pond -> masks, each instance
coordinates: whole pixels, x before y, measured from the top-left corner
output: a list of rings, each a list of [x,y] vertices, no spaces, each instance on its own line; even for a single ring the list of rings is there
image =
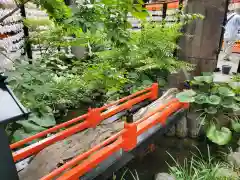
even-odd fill
[[[208,140],[204,137],[196,139],[189,139],[191,138],[182,139],[174,137],[170,137],[162,136],[157,143],[154,151],[148,154],[143,157],[137,157],[130,162],[124,167],[114,174],[117,176],[116,180],[120,180],[124,172],[128,169],[133,172],[136,170],[140,180],[154,180],[155,175],[158,173],[169,172],[169,168],[168,163],[171,167],[175,165],[173,158],[180,164],[183,165],[185,159],[191,159],[193,153],[199,156],[199,150],[204,158],[208,158],[208,146],[210,150],[211,157],[214,157],[222,161],[222,156],[220,152],[228,152],[228,148],[231,147],[234,149],[237,147],[234,139],[229,146],[224,146],[220,147],[214,144]],[[125,180],[134,180],[130,173],[126,173]],[[114,180],[112,178],[108,180]]]
[[[150,180],[154,179],[155,174],[159,173],[160,172],[168,172],[168,164],[170,165],[174,165],[174,162],[172,158],[176,159],[179,163],[183,163],[185,158],[187,158],[191,157],[192,153],[196,153],[197,155],[197,148],[198,148],[202,151],[206,150],[207,146],[205,142],[203,141],[199,141],[191,139],[181,139],[174,137],[169,137],[163,136],[159,138],[158,144],[156,144],[155,149],[153,152],[149,153],[144,156],[141,156],[137,157],[116,173],[117,179],[117,180],[122,178],[121,177],[125,170],[128,169],[132,171],[136,170],[138,174],[140,180]],[[133,179],[130,174],[131,173],[127,173],[126,176],[126,180],[130,180]]]

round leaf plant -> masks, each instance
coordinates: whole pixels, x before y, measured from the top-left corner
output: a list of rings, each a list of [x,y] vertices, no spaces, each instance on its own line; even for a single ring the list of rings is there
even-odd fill
[[[190,102],[194,102],[195,100],[194,96],[196,95],[196,92],[192,90],[188,90],[181,92],[176,95],[176,98],[181,102],[187,102],[185,103]]]
[[[225,145],[229,143],[232,137],[232,133],[228,128],[224,127],[220,128],[222,129],[217,129],[217,128],[215,124],[211,124],[207,130],[207,137],[213,142],[219,145]]]

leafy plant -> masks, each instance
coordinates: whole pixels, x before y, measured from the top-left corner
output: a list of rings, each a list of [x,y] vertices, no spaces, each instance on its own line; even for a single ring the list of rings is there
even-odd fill
[[[46,82],[52,81],[51,80],[52,75],[53,77],[53,72],[49,69],[38,64],[31,65],[26,63],[15,63],[15,70],[7,72],[6,74],[8,77],[8,82],[17,96],[18,97],[20,98],[22,103],[27,107],[41,114],[48,113],[49,113],[49,109],[47,105],[47,104],[44,103],[43,99],[50,94],[51,90],[51,88]]]
[[[219,145],[224,145],[230,141],[232,137],[232,133],[229,129],[225,127],[221,127],[221,128],[222,129],[218,130],[215,124],[212,124],[207,131],[207,137],[213,142]]]
[[[127,80],[124,76],[126,72],[122,71],[118,71],[117,68],[112,67],[109,63],[105,62],[101,62],[103,63],[98,63],[97,66],[94,64],[88,66],[87,71],[84,71],[82,77],[83,79],[86,83],[87,89],[91,90],[92,89],[96,89],[96,87],[105,89],[107,92],[110,91],[116,91],[120,90],[123,85],[127,82]]]
[[[240,82],[240,74],[239,73],[237,74],[232,76],[232,81],[235,82]]]
[[[47,12],[49,16],[54,22],[58,24],[63,25],[65,19],[66,19],[72,16],[72,14],[70,8],[65,4],[64,0],[47,0],[49,1],[43,0],[35,0],[34,2],[40,6],[47,11]]]
[[[70,8],[62,5],[62,0],[58,1],[59,6],[55,9],[52,9],[56,6],[51,4],[53,2],[44,2],[40,0],[39,4],[45,9],[46,9],[51,19],[57,26],[48,26],[49,30],[39,33],[32,34],[33,37],[31,41],[34,42],[38,41],[47,44],[51,44],[56,46],[54,47],[63,46],[78,45],[82,46],[86,46],[85,42],[89,40],[87,33],[95,34],[98,30],[106,34],[106,38],[112,42],[112,45],[120,46],[123,45],[125,46],[129,38],[129,31],[126,31],[126,29],[131,27],[130,23],[127,20],[127,14],[132,13],[136,17],[140,18],[144,18],[148,15],[142,6],[143,2],[140,0],[135,4],[133,4],[133,0],[111,0],[89,1],[85,0],[77,3],[77,5]],[[36,25],[37,23],[33,21],[32,22],[27,19],[25,23],[29,26]],[[65,37],[74,37],[67,41],[67,44]],[[48,21],[45,25],[49,25]],[[64,14],[57,14],[62,12]],[[39,25],[43,25],[41,22]]]
[[[196,92],[192,90],[186,90],[188,91],[184,91],[177,94],[176,96],[179,100],[181,102],[192,102],[196,101],[200,103],[201,104],[203,104],[205,102],[206,98],[205,96],[201,95],[194,96],[196,95]]]
[[[84,93],[84,87],[82,82],[80,78],[73,75],[65,74],[65,76],[57,77],[52,70],[40,63],[29,64],[25,63],[15,63],[15,70],[7,72],[8,78],[8,83],[24,105],[31,110],[35,117],[40,117],[38,118],[30,118],[30,121],[25,121],[18,123],[25,127],[30,128],[34,126],[44,127],[49,127],[48,123],[55,121],[53,115],[56,115],[70,108],[78,106],[82,99]],[[32,129],[32,131],[37,131],[36,129]],[[52,126],[56,124],[54,123]]]
[[[238,133],[240,133],[240,121],[239,117],[236,116],[235,118],[231,119],[231,121],[232,129]]]
[[[96,59],[101,62],[106,61],[110,63],[112,67],[117,68],[117,70],[121,72],[125,72],[125,77],[130,81],[123,87],[126,87],[126,91],[133,92],[149,85],[154,82],[158,82],[162,86],[166,84],[167,77],[171,73],[177,72],[180,67],[184,67],[188,70],[192,70],[194,66],[179,60],[173,54],[175,49],[178,48],[176,41],[179,36],[183,35],[180,31],[181,27],[187,22],[175,23],[168,26],[163,26],[160,24],[149,22],[151,23],[147,23],[143,21],[143,27],[140,31],[134,32],[129,32],[130,36],[129,37],[126,45],[122,46],[116,46],[112,47],[110,51],[103,51],[96,53]],[[195,18],[201,18],[201,16],[195,15]],[[95,64],[97,67],[98,65],[96,62]]]
[[[173,54],[174,50],[178,47],[176,41],[179,36],[184,35],[180,31],[182,24],[177,23],[166,27],[156,23],[145,23],[143,29],[139,32],[135,32],[133,35],[133,41],[137,45],[132,53],[136,57],[129,59],[136,65],[136,70],[140,71],[145,71],[157,69],[160,70],[166,70],[171,73],[177,72],[179,68],[183,66],[189,70],[193,70],[191,65],[178,60]]]
[[[224,145],[228,143],[231,139],[232,134],[228,127],[223,127],[220,119],[225,117],[226,120],[229,117],[233,118],[236,113],[240,110],[238,94],[235,93],[237,86],[232,86],[231,82],[228,84],[224,83],[220,84],[213,83],[213,76],[198,76],[194,77],[190,84],[192,88],[191,90],[187,90],[180,93],[176,96],[180,102],[187,102],[192,103],[193,109],[200,112],[202,117],[204,121],[207,137],[212,141],[220,145]],[[236,130],[237,125],[234,123],[234,130]]]
[[[70,26],[67,30],[64,26],[55,25],[53,20],[47,19],[49,18],[39,20],[26,18],[24,21],[24,23],[29,29],[33,30],[32,31],[28,40],[31,44],[36,46],[40,51],[42,59],[48,57],[52,57],[56,56],[56,52],[59,53],[57,49],[65,47],[65,48],[71,46],[81,46],[83,47],[87,45],[89,37],[85,35],[84,34],[79,27],[79,29],[76,29],[78,28],[72,29]],[[75,35],[75,38],[72,38],[73,35]]]
[[[15,142],[23,139],[33,135],[44,130],[46,130],[46,128],[49,128],[57,124],[56,123],[54,116],[51,114],[47,115],[47,114],[41,117],[37,117],[36,115],[32,114],[28,119],[28,120],[21,121],[17,121],[17,125],[18,124],[22,127],[18,129],[13,133],[13,137],[12,142]]]
[[[81,77],[71,74],[67,74],[59,76],[54,73],[50,67],[49,69],[46,65],[39,63],[29,64],[23,63],[17,64],[15,70],[7,73],[8,77],[8,81],[10,85],[16,94],[21,100],[24,105],[29,108],[33,111],[40,115],[43,115],[47,113],[54,113],[59,110],[59,106],[63,104],[65,108],[70,107],[75,107],[80,101],[83,96],[85,90],[84,86],[84,82],[79,78]]]

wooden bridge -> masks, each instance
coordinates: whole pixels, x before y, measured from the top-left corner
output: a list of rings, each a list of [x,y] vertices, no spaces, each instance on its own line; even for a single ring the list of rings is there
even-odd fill
[[[154,140],[158,139],[160,135],[179,120],[184,114],[185,109],[188,109],[189,105],[188,103],[181,103],[176,98],[172,98],[164,104],[157,106],[155,110],[148,113],[143,117],[134,122],[130,117],[124,124],[124,128],[97,145],[83,153],[79,154],[48,174],[43,175],[42,180],[51,180],[55,179],[60,180],[74,180],[81,179],[88,180],[96,178],[98,179],[105,179],[121,167],[134,158],[134,156],[140,152],[145,151],[151,146]],[[110,118],[116,118],[115,121],[123,116],[128,116],[130,111],[135,111],[158,99],[159,95],[158,84],[153,84],[152,86],[136,93],[99,108],[89,109],[88,113],[56,126],[20,141],[13,144],[10,147],[13,152],[13,158],[16,163],[36,154],[51,145],[88,128],[94,128],[101,122],[105,121]],[[43,139],[26,147],[28,143],[40,138]],[[59,130],[65,127],[65,130],[59,131]]]

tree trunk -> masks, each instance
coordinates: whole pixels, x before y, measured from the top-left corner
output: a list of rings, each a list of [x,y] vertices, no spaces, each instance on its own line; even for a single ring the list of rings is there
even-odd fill
[[[222,25],[224,20],[225,14],[225,7],[228,0],[188,0],[188,3],[186,7],[186,13],[197,13],[202,14],[205,18],[204,20],[196,21],[188,25],[184,29],[186,34],[195,35],[193,36],[185,36],[181,38],[179,44],[181,48],[179,54],[179,58],[185,60],[189,62],[197,65],[197,67],[193,73],[198,76],[201,72],[208,71],[213,71],[217,64],[217,59],[216,59],[219,46],[219,42],[221,37],[222,29]]]
[[[180,49],[178,53],[179,59],[189,62],[196,65],[195,71],[190,72],[192,76],[200,75],[202,71],[203,72],[212,72],[216,68],[217,64],[217,58],[220,41],[223,29],[222,27],[226,13],[226,8],[229,0],[189,0],[185,9],[185,12],[190,14],[193,13],[197,13],[201,14],[205,17],[204,20],[197,20],[187,25],[182,29],[186,36],[180,37],[179,43]],[[175,81],[175,87],[181,87],[181,84],[185,79],[184,75],[181,72],[179,76],[178,74],[173,81]]]

